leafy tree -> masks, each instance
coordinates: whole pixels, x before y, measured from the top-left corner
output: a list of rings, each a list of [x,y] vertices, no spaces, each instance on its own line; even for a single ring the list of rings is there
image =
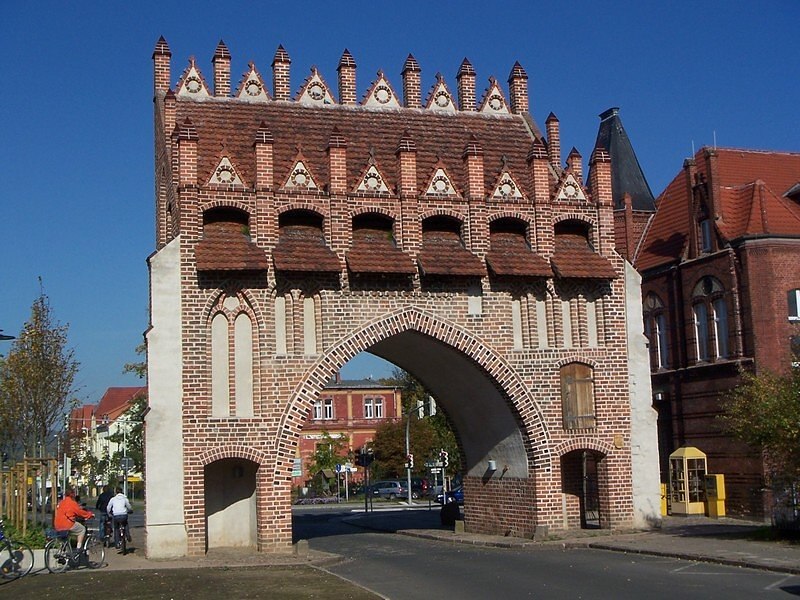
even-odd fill
[[[425,474],[424,462],[438,459],[439,450],[444,449],[449,453],[449,472],[460,472],[460,453],[455,434],[445,413],[440,409],[433,415],[424,416],[428,411],[431,395],[424,385],[407,372],[396,367],[390,378],[381,379],[382,384],[400,388],[404,415],[410,413],[411,422],[409,426],[410,449],[415,458],[414,474]],[[373,446],[376,456],[376,462],[373,468],[376,476],[401,476],[405,471],[405,431],[406,423],[404,418],[402,422],[382,424],[377,430]],[[423,411],[422,419],[414,410],[421,406]]]
[[[310,484],[315,493],[325,492],[326,494],[329,490],[329,483],[326,477],[316,477],[320,472],[324,470],[334,471],[337,464],[340,464],[349,459],[347,450],[348,446],[347,438],[339,436],[334,437],[326,430],[322,430],[320,441],[316,443],[316,448],[307,466],[309,475],[311,476]]]
[[[42,292],[32,305],[30,318],[13,344],[9,353],[0,363],[0,435],[4,436],[3,442],[13,456],[25,454],[33,456],[46,451],[48,441],[53,439],[53,435],[62,422],[63,414],[76,405],[75,392],[75,379],[79,365],[74,356],[74,352],[67,344],[68,326],[55,321],[48,297]]]
[[[763,450],[773,483],[780,485],[786,482],[800,482],[800,368],[796,367],[783,374],[765,372],[761,374],[743,373],[743,382],[733,390],[726,402],[723,418],[727,429],[732,435],[753,447]]]

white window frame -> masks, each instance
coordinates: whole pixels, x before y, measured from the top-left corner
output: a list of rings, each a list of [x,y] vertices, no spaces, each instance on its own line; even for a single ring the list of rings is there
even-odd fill
[[[322,418],[325,420],[334,420],[334,413],[333,398],[327,398],[323,400],[324,417]]]
[[[727,305],[723,296],[712,300],[712,308],[714,328],[716,357],[721,358],[727,358],[729,354],[728,334],[729,336]]]
[[[323,412],[322,409],[322,400],[314,400],[313,409],[313,420],[321,420]]]
[[[364,412],[364,419],[374,419],[373,404],[373,397],[365,397],[363,402]]]
[[[695,328],[695,341],[696,357],[698,362],[709,362],[710,356],[708,322],[708,307],[704,301],[694,304],[692,308]]]
[[[655,315],[654,320],[655,325],[657,362],[659,368],[668,367],[669,365],[668,342],[668,330],[666,322],[666,316],[663,312]]]
[[[374,399],[374,413],[376,419],[382,419],[384,415],[383,410],[383,397],[378,397]]]
[[[788,319],[791,321],[800,321],[800,289],[795,289],[788,292]]]

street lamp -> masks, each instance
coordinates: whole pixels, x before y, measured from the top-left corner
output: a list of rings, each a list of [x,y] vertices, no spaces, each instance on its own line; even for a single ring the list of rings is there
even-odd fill
[[[0,329],[0,341],[6,341],[16,339],[15,336],[8,335],[4,334],[2,329]]]

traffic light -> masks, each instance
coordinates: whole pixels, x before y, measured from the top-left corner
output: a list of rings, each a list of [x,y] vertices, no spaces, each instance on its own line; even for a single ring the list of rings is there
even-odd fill
[[[407,462],[409,470],[414,468],[414,457],[413,453],[409,453],[407,456]]]
[[[449,465],[449,456],[447,451],[443,450],[441,450],[440,457],[440,459],[444,467],[448,467]]]

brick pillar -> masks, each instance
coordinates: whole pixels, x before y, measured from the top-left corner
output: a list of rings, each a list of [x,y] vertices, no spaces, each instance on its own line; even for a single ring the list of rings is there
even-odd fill
[[[291,60],[288,54],[281,44],[277,49],[272,63],[273,73],[273,84],[274,100],[283,101],[288,101],[290,98],[290,68]]]
[[[256,170],[255,177],[256,206],[255,219],[255,226],[251,228],[251,238],[261,247],[270,250],[277,244],[277,217],[271,202],[273,189],[274,150],[273,146],[274,142],[271,132],[262,120],[256,135],[254,149]]]
[[[329,138],[327,149],[328,157],[330,208],[330,248],[339,255],[340,260],[344,260],[344,255],[351,245],[351,226],[347,194],[348,190],[347,173],[347,141],[338,128],[334,127]]]
[[[574,146],[570,152],[567,159],[567,170],[572,173],[579,183],[583,184],[582,160],[582,156]]]
[[[515,114],[524,114],[529,112],[528,77],[525,71],[519,62],[515,62],[508,79],[511,108],[511,112]]]
[[[176,122],[176,96],[172,90],[168,90],[164,98],[164,119],[163,123],[164,127],[164,136],[167,140],[175,128]]]
[[[339,96],[340,103],[344,105],[356,105],[356,64],[352,56],[346,48],[340,59],[337,70],[338,74]]]
[[[167,43],[162,35],[157,42],[152,57],[154,64],[154,95],[167,92],[170,88],[170,68],[171,52]]]
[[[489,229],[486,214],[483,149],[473,134],[462,155],[467,173],[467,197],[469,208],[467,246],[473,252],[483,257],[488,250],[489,240]]]
[[[603,255],[609,255],[614,247],[613,204],[611,181],[611,160],[607,151],[603,148],[598,146],[592,154],[591,163],[591,180],[590,185],[592,196],[598,207],[598,218],[597,231],[595,236],[597,244],[596,250]]]
[[[404,106],[408,108],[421,108],[421,68],[413,56],[409,54],[405,62],[402,72],[404,101]]]
[[[533,192],[534,216],[534,229],[531,233],[531,246],[536,252],[544,257],[552,256],[554,240],[553,227],[551,219],[550,175],[548,153],[543,142],[537,138],[534,142],[527,156],[528,170]]]
[[[705,148],[704,155],[707,167],[706,170],[708,182],[708,198],[710,215],[712,219],[712,223],[717,219],[724,219],[723,207],[720,198],[720,191],[718,169],[718,155],[716,149],[712,148]]]
[[[227,47],[221,39],[213,56],[212,61],[214,72],[214,95],[218,97],[226,97],[230,96],[231,85],[230,82],[230,74],[231,56]]]
[[[560,134],[559,127],[559,119],[551,112],[546,120],[546,126],[548,146],[548,153],[550,162],[557,174],[562,171],[561,159]]]
[[[464,58],[456,76],[457,82],[459,101],[459,110],[464,111],[476,111],[476,93],[475,89],[476,81],[476,74],[473,67],[466,57]]]
[[[416,148],[415,142],[411,139],[407,130],[399,142],[396,152],[398,159],[398,191],[401,202],[401,248],[415,259],[421,244],[421,225],[419,221],[417,189]]]
[[[187,242],[186,246],[192,246],[200,237],[200,221],[197,212],[197,149],[198,137],[195,127],[188,117],[179,127],[178,134],[178,154],[181,233],[182,238]]]

